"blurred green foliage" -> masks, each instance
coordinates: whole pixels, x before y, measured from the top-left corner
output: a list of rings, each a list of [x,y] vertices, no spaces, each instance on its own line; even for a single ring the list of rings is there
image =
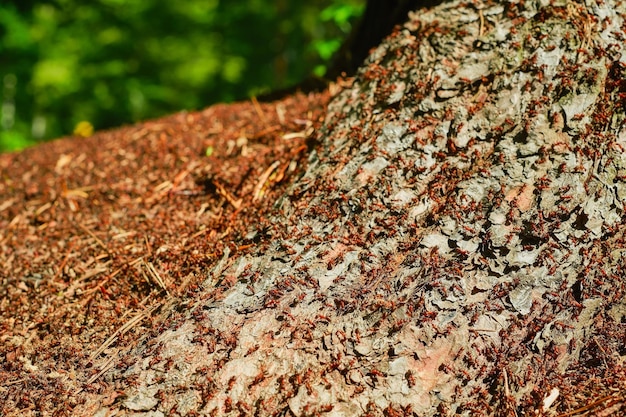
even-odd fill
[[[186,109],[198,109],[216,102],[228,102],[292,85],[314,72],[320,76],[364,7],[364,0],[313,0],[305,2],[282,0],[242,0],[235,2],[212,0],[189,0],[182,2],[167,0],[21,0],[13,4],[0,4],[0,91],[2,102],[0,122],[0,151],[13,150],[44,140],[70,134],[81,121],[88,122],[97,129],[109,128]]]

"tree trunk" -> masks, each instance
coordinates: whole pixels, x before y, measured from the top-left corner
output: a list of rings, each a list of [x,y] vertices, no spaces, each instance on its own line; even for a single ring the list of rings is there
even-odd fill
[[[368,0],[363,15],[359,21],[334,57],[333,61],[325,75],[327,79],[334,79],[342,74],[353,76],[369,54],[371,49],[378,46],[386,36],[390,34],[396,25],[402,25],[407,19],[408,12],[430,7],[439,4],[442,0]]]
[[[258,245],[245,255],[226,250],[221,260],[208,272],[199,296],[177,300],[158,328],[107,368],[101,378],[111,385],[107,392],[78,392],[76,414],[157,415],[195,411],[202,415],[376,415],[469,416],[576,415],[573,411],[625,412],[626,313],[625,290],[626,107],[625,9],[621,1],[597,2],[501,2],[485,4],[454,1],[414,15],[374,50],[355,78],[332,100],[306,173],[276,202],[271,229],[251,231],[247,241]]]

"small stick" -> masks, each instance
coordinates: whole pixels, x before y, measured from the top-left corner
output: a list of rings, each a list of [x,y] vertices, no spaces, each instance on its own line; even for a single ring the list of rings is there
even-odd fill
[[[96,374],[91,377],[87,382],[87,384],[90,384],[94,382],[107,371],[113,367],[113,361],[115,357],[116,356],[112,355],[111,356],[102,367],[100,371]]]
[[[263,195],[261,194],[264,186],[269,177],[276,168],[280,165],[280,161],[275,161],[272,165],[265,170],[261,176],[254,190],[253,201],[254,202],[258,201],[261,197]]]
[[[102,241],[90,230],[81,224],[79,223],[76,224],[84,231],[88,234],[108,253],[110,253],[109,249],[108,249]]]
[[[59,266],[59,267],[52,279],[52,282],[56,281],[56,280],[60,275],[65,267],[69,259],[72,254],[72,248],[73,244],[71,241],[68,246],[68,251],[66,255]]]
[[[170,294],[162,278],[151,262],[144,262],[144,267],[147,269],[148,273],[157,283],[166,293],[169,297],[171,295]]]
[[[265,126],[267,126],[267,121],[263,112],[260,106],[256,97],[252,97],[251,100],[255,109],[255,110]]]
[[[221,184],[216,181],[212,181],[212,182],[215,186],[218,194],[222,196],[237,210],[240,208],[241,204],[241,199],[235,199]]]
[[[121,335],[125,333],[137,324],[154,311],[160,304],[156,304],[156,305],[138,314],[122,326],[111,336],[95,351],[90,355],[90,360],[92,360],[105,350],[109,346]]]
[[[482,37],[484,34],[484,16],[482,10],[479,10],[480,25],[479,28],[479,37]]]
[[[612,394],[600,398],[587,405],[565,413],[560,414],[556,417],[567,417],[582,413],[590,410],[610,399],[616,395]],[[617,402],[612,402],[609,406],[614,404]],[[620,400],[618,397],[614,400]]]

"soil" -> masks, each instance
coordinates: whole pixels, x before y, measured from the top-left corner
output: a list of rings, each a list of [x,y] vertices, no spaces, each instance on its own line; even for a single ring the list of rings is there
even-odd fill
[[[120,129],[98,133],[88,139],[66,138],[17,153],[0,155],[0,398],[0,415],[71,414],[76,391],[97,389],[98,379],[106,369],[93,364],[94,353],[135,344],[138,335],[155,325],[157,314],[169,300],[194,295],[209,268],[229,249],[230,253],[245,252],[259,243],[247,233],[272,226],[267,219],[275,199],[283,194],[291,180],[303,174],[330,92],[295,95],[274,103],[249,102],[214,106],[199,112],[186,112]]]

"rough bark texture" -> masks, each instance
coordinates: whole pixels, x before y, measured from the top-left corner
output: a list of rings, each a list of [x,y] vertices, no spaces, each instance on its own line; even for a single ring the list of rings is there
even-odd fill
[[[197,413],[204,415],[389,415],[452,416],[577,415],[591,410],[624,414],[626,315],[625,287],[626,109],[625,6],[620,2],[528,2],[446,3],[415,16],[374,51],[355,79],[331,103],[306,172],[275,204],[270,227],[251,231],[242,243],[253,242],[255,248],[244,255],[228,251],[208,272],[198,296],[173,300],[155,327],[111,365],[105,354],[95,364],[110,369],[100,378],[108,385],[76,394],[76,415],[161,415]]]

